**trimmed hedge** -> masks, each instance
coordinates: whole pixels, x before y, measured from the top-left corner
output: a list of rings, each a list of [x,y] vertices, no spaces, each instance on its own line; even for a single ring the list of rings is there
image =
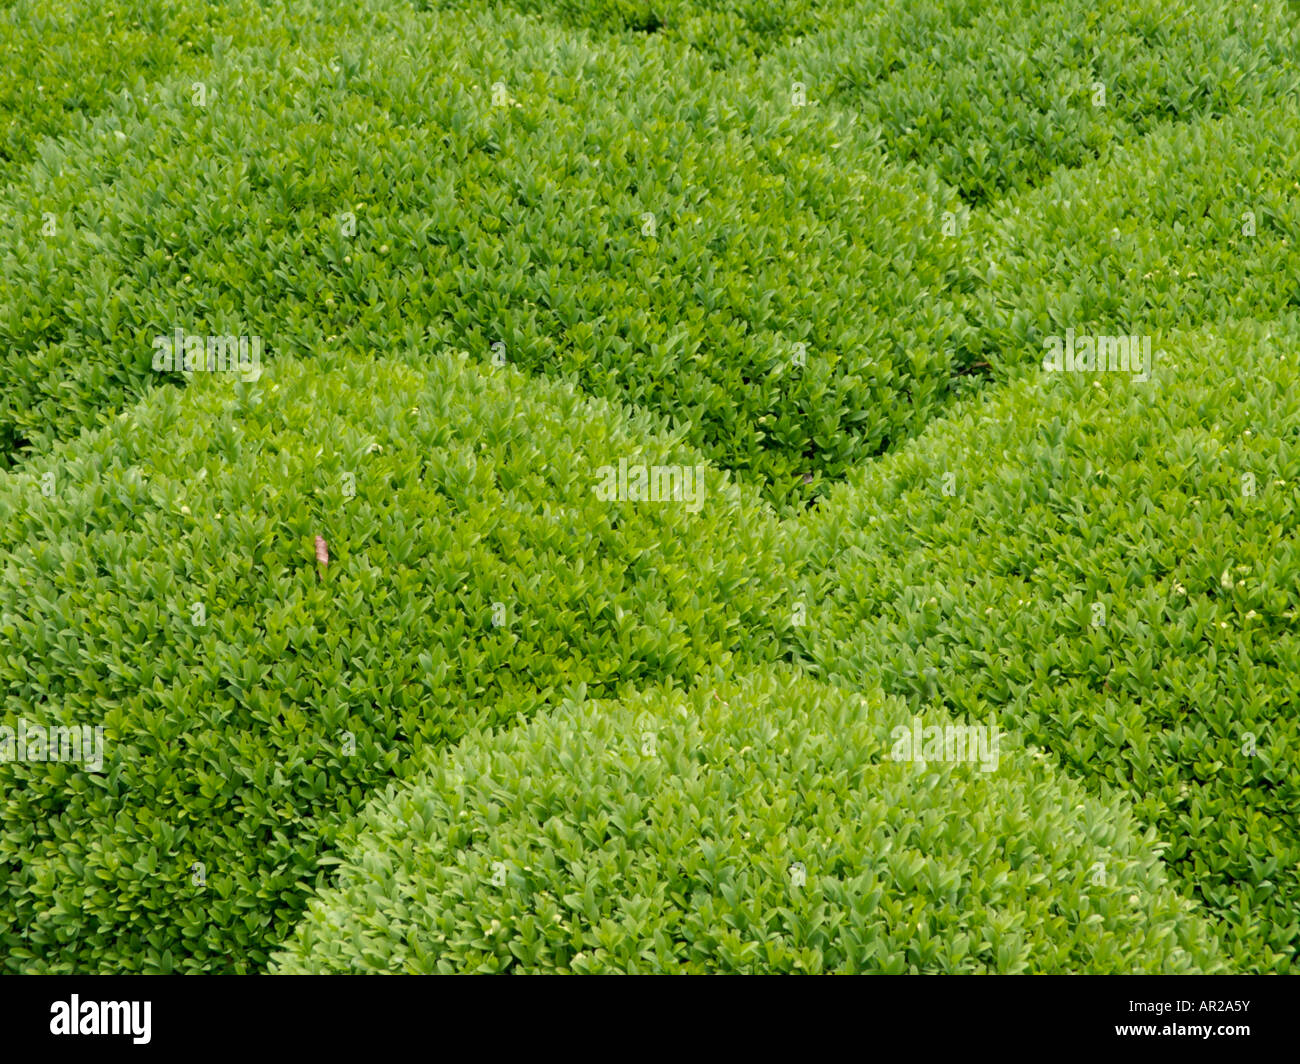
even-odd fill
[[[207,52],[223,29],[239,32],[244,26],[232,13],[240,4],[195,5],[185,0],[145,0],[116,5],[114,12],[85,0],[20,0],[0,8],[0,69],[21,74],[0,81],[0,166],[7,167],[30,159],[40,138],[57,136],[75,128],[83,112],[99,110],[124,89],[135,86],[140,78],[163,75],[188,60]]]
[[[782,658],[790,644],[791,605],[776,521],[714,471],[705,469],[702,505],[600,501],[600,467],[621,462],[695,465],[700,460],[643,414],[626,423],[606,405],[505,369],[482,372],[463,356],[429,355],[421,369],[393,360],[324,354],[311,363],[282,359],[254,385],[199,379],[187,390],[161,389],[118,423],[0,479],[0,685],[5,725],[103,725],[107,752],[103,775],[63,762],[0,761],[0,945],[8,969],[32,972],[248,971],[264,966],[268,949],[288,935],[338,828],[383,780],[415,771],[421,749],[454,740],[471,728],[528,716],[568,692],[613,697],[645,683],[689,684],[700,671]],[[314,561],[315,536],[325,538],[329,564]]]
[[[814,107],[791,108],[789,78],[775,61],[719,75],[682,47],[607,41],[604,50],[517,17],[379,15],[373,40],[331,40],[301,53],[281,43],[226,56],[213,75],[217,102],[200,111],[190,103],[189,81],[158,90],[152,103],[128,101],[33,168],[34,191],[8,194],[20,238],[0,263],[0,337],[12,354],[0,371],[0,433],[9,448],[48,443],[99,422],[150,382],[151,339],[178,326],[196,333],[263,335],[272,353],[309,354],[334,336],[367,348],[450,342],[486,359],[497,343],[511,361],[546,374],[573,375],[585,389],[690,422],[693,442],[717,463],[763,480],[771,500],[793,504],[914,432],[947,403],[954,373],[999,358],[1010,339],[1031,344],[1019,322],[1047,289],[1038,279],[1061,254],[1059,245],[1021,247],[1023,220],[1009,236],[982,222],[955,240],[942,236],[943,210],[962,208],[931,177],[886,166],[872,146],[873,135]],[[1105,170],[1061,177],[1109,196],[1082,224],[1118,207]],[[940,20],[886,9],[889,24],[936,37]],[[1117,163],[1158,159],[1181,144],[1177,130]],[[1253,137],[1274,142],[1292,128],[1282,104]],[[1252,126],[1238,119],[1235,161],[1249,166]],[[1290,209],[1278,201],[1259,213],[1265,231]],[[493,109],[491,84],[506,84],[512,105]],[[339,235],[345,211],[357,217],[357,238]],[[646,207],[656,207],[654,236],[644,235]],[[54,237],[41,231],[48,211],[59,221]],[[1183,200],[1169,196],[1166,213],[1179,217]],[[1279,286],[1289,275],[1264,262]],[[325,154],[322,129],[338,132]]]
[[[874,683],[919,705],[940,701],[958,716],[997,712],[1005,725],[1056,754],[1065,770],[1101,793],[1116,787],[1170,846],[1165,860],[1184,888],[1214,915],[1236,968],[1287,971],[1300,949],[1300,836],[1295,756],[1300,734],[1295,705],[1300,643],[1296,633],[1297,487],[1300,483],[1300,325],[1238,325],[1180,334],[1148,385],[1118,374],[1038,374],[997,391],[833,491],[819,514],[790,533],[808,548],[808,625],[795,631],[822,677],[857,689]]]
[[[0,271],[0,313],[10,324],[1,330],[9,357],[0,369],[0,469],[13,463],[15,452],[95,424],[98,410],[125,398],[116,381],[139,359],[132,343],[107,353],[71,354],[54,390],[37,411],[41,376],[57,372],[24,339],[66,317],[72,345],[81,341],[76,329],[91,305],[118,318],[110,272],[96,256],[102,245],[101,222],[115,223],[112,187],[132,162],[122,150],[127,128],[147,140],[162,113],[192,120],[218,97],[233,48],[266,39],[278,42],[275,49],[235,51],[234,59],[265,56],[298,47],[329,55],[341,37],[387,26],[383,0],[370,0],[368,8],[322,11],[309,4],[269,11],[263,4],[230,0],[198,10],[172,0],[135,0],[111,10],[73,0],[55,0],[54,5],[20,0],[0,12],[0,48],[13,67],[32,73],[0,89],[0,120],[9,115],[7,162],[12,164],[11,186],[0,186],[0,217],[6,238]],[[90,153],[104,187],[79,186],[90,231],[76,235],[83,245],[68,253],[71,199],[50,198],[47,190],[76,168],[68,153]],[[60,316],[55,306],[66,290],[54,283],[61,273],[92,273],[96,281]],[[173,175],[183,171],[184,151],[166,160]],[[27,283],[15,284],[14,259],[27,274]],[[203,103],[196,102],[195,81],[202,85]],[[171,79],[150,84],[146,74]]]
[[[152,339],[179,326],[192,333],[261,335],[272,353],[308,355],[333,337],[365,350],[449,342],[487,360],[499,342],[508,361],[544,374],[571,376],[590,392],[662,413],[690,426],[691,442],[717,463],[762,480],[774,502],[792,502],[923,424],[947,398],[956,315],[940,291],[959,274],[959,247],[939,230],[939,189],[921,175],[889,167],[846,121],[791,104],[791,86],[715,74],[685,47],[640,48],[611,39],[599,48],[517,16],[394,16],[391,32],[332,46],[333,66],[273,45],[230,56],[218,80],[218,102],[197,113],[185,93],[167,90],[148,108],[131,108],[33,168],[33,188],[15,204],[19,245],[0,259],[0,339],[14,354],[0,369],[0,426],[40,447],[97,422],[149,382]],[[45,210],[64,220],[56,237],[40,233]],[[492,85],[500,82],[511,99],[494,108]],[[343,236],[344,213],[356,217],[356,238]]]
[[[1016,5],[732,1],[706,5],[518,0],[519,12],[414,11],[380,0],[342,11],[146,0],[114,15],[64,0],[40,13],[25,0],[0,8],[0,55],[31,75],[0,93],[0,216],[0,462],[28,461],[0,477],[0,723],[104,725],[109,765],[102,776],[65,763],[0,763],[0,945],[10,971],[259,971],[289,934],[283,970],[1294,970],[1300,945],[1300,843],[1295,776],[1297,381],[1296,33],[1283,4]],[[1014,750],[998,773],[881,761],[888,722],[941,708],[967,721],[999,720],[1061,761]],[[271,365],[256,382],[154,373],[153,340],[176,329],[263,339]],[[1043,340],[1067,332],[1152,336],[1156,378],[1043,374]],[[621,458],[637,465],[727,465],[754,487],[707,468],[704,507],[602,501],[594,488]],[[967,373],[988,366],[1010,384],[937,425]],[[786,512],[847,473],[852,477],[810,520],[779,524],[759,493]],[[823,684],[753,667],[801,656]],[[1094,74],[1108,87],[1104,109],[1087,100]],[[659,753],[639,753],[651,720]]]
[[[41,140],[84,131],[89,117],[110,108],[123,92],[147,94],[150,83],[182,70],[193,81],[202,79],[212,57],[253,43],[272,33],[302,44],[319,30],[333,33],[365,27],[345,9],[333,9],[326,14],[308,4],[271,11],[262,3],[234,0],[197,4],[189,0],[120,0],[110,8],[97,0],[16,0],[0,7],[0,69],[22,73],[0,82],[0,173],[31,161]]]
[[[336,884],[322,891],[272,966],[280,972],[871,972],[1194,971],[1218,967],[1212,935],[1190,904],[1166,885],[1151,831],[1141,832],[1121,806],[1092,799],[1003,736],[994,772],[966,762],[890,761],[893,728],[911,728],[911,710],[898,700],[845,693],[789,675],[763,673],[684,695],[650,691],[619,703],[571,702],[509,733],[469,735],[411,783],[387,789],[350,828]],[[926,727],[950,723],[942,715],[926,714]]]
[[[1294,60],[1300,41],[1287,0],[1267,0],[1247,12],[1225,0],[1084,4],[1079,0],[1022,0],[992,8],[972,0],[928,0],[874,4],[812,0],[774,6],[766,0],[735,0],[702,6],[680,0],[509,0],[508,6],[573,26],[653,41],[682,41],[736,73],[750,73],[757,58],[763,81],[804,81],[810,101],[849,110],[869,124],[892,155],[933,169],[969,205],[986,206],[1008,192],[1038,186],[1055,170],[1090,165],[1120,144],[1151,133],[1168,123],[1258,109],[1298,87]],[[460,0],[432,0],[432,7],[466,7]]]
[[[1091,166],[1124,141],[1154,132],[1162,123],[1257,110],[1294,91],[1299,81],[1294,61],[1300,45],[1294,13],[1285,0],[1266,0],[1247,9],[1228,0],[1149,0],[1094,3],[1081,0],[987,6],[974,20],[946,24],[944,2],[918,5],[937,11],[932,18],[891,19],[885,26],[848,19],[781,53],[781,64],[803,70],[811,97],[851,109],[877,130],[895,157],[930,166],[971,205],[986,205],[1008,192],[1038,185],[1055,169]]]
[[[1271,318],[1300,307],[1300,102],[1293,97],[1253,112],[1169,127],[1106,158],[1100,165],[1056,175],[1047,186],[1011,200],[995,212],[976,216],[968,234],[980,279],[972,285],[965,313],[975,323],[968,358],[989,360],[998,372],[1042,364],[1045,338],[1074,328],[1079,332],[1151,334],[1157,347],[1161,333],[1176,327],[1227,321],[1240,317]]]

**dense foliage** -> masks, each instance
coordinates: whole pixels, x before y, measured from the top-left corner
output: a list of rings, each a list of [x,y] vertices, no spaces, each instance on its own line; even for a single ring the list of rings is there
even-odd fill
[[[709,469],[698,513],[674,505],[611,507],[592,492],[599,466],[618,461],[696,463],[686,450],[644,439],[645,415],[626,427],[615,412],[564,387],[527,384],[514,370],[480,371],[462,357],[434,355],[423,368],[353,356],[279,362],[257,383],[230,390],[201,380],[183,392],[163,390],[125,419],[7,478],[0,490],[5,552],[0,561],[0,679],[8,715],[36,722],[103,725],[110,767],[99,775],[62,762],[0,762],[0,902],[11,919],[0,930],[6,963],[27,970],[247,970],[264,962],[267,948],[287,933],[337,829],[382,779],[411,772],[422,747],[452,741],[472,726],[530,715],[573,689],[608,696],[665,678],[685,685],[704,669],[777,657],[790,632],[789,588],[780,580],[776,521]],[[330,561],[322,568],[312,554],[315,535],[325,538]]]
[[[851,694],[787,676],[762,673],[716,688],[701,686],[688,696],[648,692],[618,704],[566,703],[529,727],[471,736],[409,785],[390,789],[357,819],[334,886],[316,900],[278,962],[284,972],[404,971],[755,972],[1205,971],[1217,968],[1213,937],[1189,904],[1170,890],[1147,835],[1115,806],[1090,799],[1047,767],[1040,752],[1002,748],[996,772],[972,763],[890,761],[891,731],[910,727],[911,710],[897,700]],[[932,713],[928,728],[948,723]]]
[[[1057,754],[1064,768],[1100,793],[1113,786],[1169,845],[1169,867],[1221,922],[1223,941],[1243,966],[1286,967],[1300,950],[1300,834],[1295,751],[1299,747],[1296,523],[1300,505],[1300,374],[1294,358],[1300,329],[1290,325],[1214,327],[1173,336],[1151,382],[1137,386],[1112,374],[1033,376],[991,396],[838,490],[805,532],[811,555],[807,644],[823,675],[853,688],[868,682],[927,706],[939,701],[961,716],[996,709],[1007,727]]]
[[[1300,480],[1300,86],[1295,13],[1289,3],[904,0],[359,1],[2,1],[0,151],[0,724],[103,727],[104,768],[0,755],[0,953],[11,971],[1292,971],[1300,958],[1296,490]],[[892,758],[892,729],[919,720],[1000,728],[1000,763]],[[254,372],[190,372],[157,359],[175,334],[257,342]],[[1114,336],[1150,345],[1150,372],[1050,368],[1052,346],[1115,352]]]

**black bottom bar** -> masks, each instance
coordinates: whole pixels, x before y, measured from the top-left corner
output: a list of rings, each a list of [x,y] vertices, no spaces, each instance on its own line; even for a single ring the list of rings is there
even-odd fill
[[[321,1051],[336,1060],[342,1052],[402,1047],[417,1039],[434,1052],[470,1044],[493,1056],[503,1051],[644,1054],[661,1037],[667,1052],[695,1054],[713,1047],[731,1057],[752,1046],[765,1053],[818,1054],[845,1043],[865,1049],[969,1050],[1102,1049],[1148,1053],[1295,1054],[1297,984],[1281,977],[872,977],[856,979],[713,978],[706,982],[637,977],[507,979],[410,977],[103,977],[13,977],[0,984],[6,1047],[78,1056],[110,1048],[127,1054],[173,1052]]]

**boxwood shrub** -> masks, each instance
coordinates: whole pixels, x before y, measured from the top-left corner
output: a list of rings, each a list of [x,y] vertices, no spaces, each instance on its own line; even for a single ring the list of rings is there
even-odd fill
[[[1153,839],[1117,802],[1093,799],[1003,735],[996,770],[965,762],[890,761],[893,728],[910,728],[912,712],[901,700],[837,690],[787,673],[766,671],[684,694],[652,690],[615,703],[574,701],[505,733],[474,732],[413,780],[383,792],[350,827],[335,884],[321,891],[272,967],[281,972],[1103,972],[1215,970],[1219,964],[1209,927],[1166,882]],[[926,728],[952,723],[940,714],[928,714]]]
[[[972,20],[946,18],[947,3],[908,5],[913,16],[885,24],[848,17],[779,52],[779,65],[802,71],[811,98],[850,109],[877,130],[892,156],[929,165],[971,205],[988,205],[1009,191],[1036,186],[1056,169],[1094,166],[1111,148],[1149,133],[1165,123],[1256,110],[1295,90],[1298,41],[1293,7],[1284,0],[1269,0],[1247,7],[1224,0],[1148,0],[1094,3],[1080,0],[985,5]]]
[[[854,125],[834,113],[792,106],[790,83],[714,72],[685,45],[644,48],[614,37],[596,45],[519,15],[392,15],[392,28],[313,51],[267,46],[228,55],[215,80],[216,102],[196,114],[186,84],[160,88],[151,103],[130,102],[32,167],[32,187],[10,197],[17,245],[0,257],[0,340],[13,354],[0,368],[0,424],[38,449],[117,410],[151,380],[152,339],[173,332],[260,335],[272,353],[308,355],[332,340],[378,350],[447,342],[548,375],[571,376],[590,392],[666,414],[690,426],[691,441],[713,461],[763,481],[773,501],[793,501],[922,425],[948,396],[954,331],[964,326],[942,291],[960,274],[959,246],[940,231],[941,191],[926,175],[890,166]],[[55,236],[42,232],[46,212],[60,219]]]
[[[794,3],[517,0],[505,9],[369,0],[345,9],[145,0],[108,9],[17,0],[0,8],[0,58],[29,73],[0,94],[0,466],[0,580],[0,722],[105,727],[105,773],[54,762],[0,763],[0,950],[10,971],[252,971],[287,939],[280,970],[445,971],[1292,971],[1300,946],[1300,830],[1295,819],[1295,584],[1298,127],[1292,18],[1279,0],[1239,10],[1215,0],[1161,4]],[[889,763],[883,736],[911,715],[984,722],[990,712],[1016,736],[999,771]],[[153,340],[176,329],[263,338],[270,365],[256,382],[154,373]],[[1155,378],[1043,373],[1043,340],[1067,332],[1152,336]],[[704,468],[704,506],[603,502],[592,488],[618,462]],[[1010,383],[936,425],[965,373],[987,366]],[[784,514],[847,473],[851,480],[805,521]],[[797,656],[813,679],[768,667]]]
[[[0,172],[31,159],[40,138],[58,136],[76,127],[84,114],[99,111],[123,90],[183,68],[224,42],[251,43],[247,31],[255,24],[259,5],[230,0],[200,6],[185,0],[129,0],[109,7],[85,0],[15,0],[0,7],[0,67],[15,74],[0,83]]]
[[[791,607],[777,522],[764,507],[706,467],[701,504],[602,501],[594,489],[606,464],[697,465],[701,459],[644,413],[630,420],[562,384],[538,383],[509,368],[480,370],[465,355],[427,354],[422,365],[349,353],[275,362],[254,385],[199,378],[186,390],[162,388],[116,422],[0,478],[0,684],[5,725],[104,727],[104,772],[65,762],[0,760],[0,953],[9,969],[36,972],[248,971],[263,966],[269,948],[289,933],[338,828],[381,781],[413,771],[422,749],[455,740],[470,728],[528,716],[568,692],[611,697],[648,682],[690,683],[700,671],[782,658],[791,644]],[[323,538],[327,564],[316,561],[315,537]]]
[[[21,168],[34,158],[42,140],[84,131],[96,115],[113,108],[125,92],[145,97],[158,81],[181,78],[192,96],[195,81],[208,85],[213,63],[230,51],[272,38],[299,46],[381,26],[385,6],[405,6],[398,0],[370,0],[365,8],[325,8],[314,3],[274,6],[252,0],[227,0],[197,4],[187,0],[123,0],[108,6],[95,0],[11,0],[0,6],[0,68],[21,73],[0,83],[0,178],[24,184]]]
[[[1048,184],[974,217],[968,235],[979,280],[970,285],[965,312],[978,326],[966,334],[973,345],[966,358],[990,361],[999,372],[1041,365],[1045,339],[1073,327],[1081,335],[1146,334],[1158,345],[1160,334],[1172,328],[1226,322],[1239,317],[1272,318],[1300,305],[1300,109],[1294,96],[1260,109],[1169,126],[1107,156],[1100,164],[1056,174]]]
[[[1289,970],[1300,951],[1300,837],[1295,749],[1300,748],[1300,721],[1294,711],[1300,647],[1296,633],[1297,487],[1300,483],[1300,328],[1292,322],[1208,327],[1168,339],[1169,357],[1145,386],[1115,374],[1039,374],[1000,388],[833,491],[822,510],[791,534],[808,547],[808,624],[795,630],[822,677],[857,688],[874,683],[921,706],[941,703],[958,716],[994,713],[1099,793],[1120,792],[1169,845],[1165,860],[1186,891],[1214,915],[1233,965],[1247,970]]]

